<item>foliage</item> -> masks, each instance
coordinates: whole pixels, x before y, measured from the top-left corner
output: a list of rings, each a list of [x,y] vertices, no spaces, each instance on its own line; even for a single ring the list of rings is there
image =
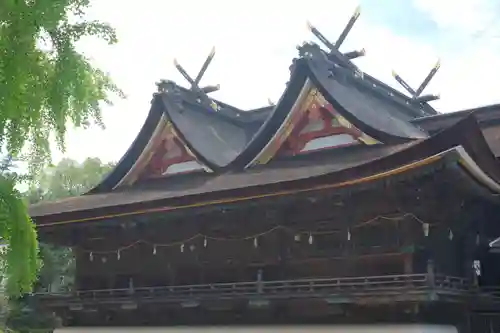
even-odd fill
[[[83,194],[101,181],[104,176],[114,167],[114,163],[102,163],[99,158],[88,158],[82,163],[67,158],[60,161],[57,165],[46,168],[35,180],[35,185],[31,187],[27,194],[30,205],[42,201],[49,201]]]
[[[42,312],[38,309],[31,307],[27,299],[22,298],[14,302],[9,302],[9,306],[4,326],[6,327],[5,332],[25,333],[46,333],[53,332],[54,328],[61,326],[55,317],[50,314]]]
[[[96,158],[87,158],[82,164],[72,159],[63,159],[57,165],[46,168],[36,179],[37,186],[33,186],[24,194],[28,201],[33,204],[43,201],[50,201],[83,194],[99,183],[107,173],[113,169],[114,164],[110,163],[102,163],[100,159]],[[72,277],[74,266],[74,260],[70,249],[62,248],[46,244],[41,244],[41,256],[43,264],[40,274],[38,285],[44,288],[51,286],[57,285],[59,289],[70,289],[72,282]]]
[[[70,159],[63,159],[57,165],[46,168],[36,177],[35,182],[38,186],[33,186],[24,194],[31,205],[46,200],[55,200],[83,194],[99,183],[115,166],[111,163],[103,163],[97,158],[87,158],[82,164]],[[39,276],[37,284],[40,289],[51,289],[57,291],[66,291],[72,288],[75,265],[74,257],[71,249],[41,243],[40,248],[40,257],[43,264]],[[54,326],[54,319],[51,315],[47,315],[34,310],[24,299],[11,303],[8,320],[9,327],[17,328],[19,332],[21,328],[29,329]]]
[[[31,205],[42,201],[50,201],[83,194],[99,183],[107,173],[113,169],[114,163],[102,163],[100,159],[96,158],[87,158],[83,163],[79,163],[71,159],[63,159],[56,166],[48,167],[37,177],[36,182],[37,186],[33,186],[24,194]],[[70,249],[62,248],[46,244],[41,244],[40,252],[43,264],[39,277],[38,285],[43,288],[56,287],[60,290],[58,291],[70,289],[72,285],[73,281],[74,258]]]
[[[117,42],[115,31],[103,22],[85,20],[84,10],[90,6],[90,0],[1,0],[0,5],[0,148],[15,158],[24,158],[28,163],[30,174],[37,174],[50,160],[50,138],[54,137],[60,149],[64,150],[64,139],[68,124],[86,127],[93,123],[102,126],[101,103],[110,103],[109,96],[114,94],[124,96],[106,74],[93,66],[88,59],[76,50],[76,43],[83,37],[97,37],[111,44]],[[17,177],[12,177],[4,171],[0,175],[0,236],[9,246],[7,261],[8,290],[12,296],[29,291],[36,277],[37,265],[37,244],[35,231],[19,192],[14,189]]]
[[[7,283],[6,287],[9,294],[16,295],[22,291],[26,291],[34,280],[38,269],[37,252],[38,245],[35,231],[32,225],[23,200],[20,193],[15,189],[15,185],[18,178],[16,173],[12,171],[12,158],[5,158],[0,167],[0,236],[5,243],[8,244],[8,249],[4,255],[5,260],[3,273],[7,279]]]

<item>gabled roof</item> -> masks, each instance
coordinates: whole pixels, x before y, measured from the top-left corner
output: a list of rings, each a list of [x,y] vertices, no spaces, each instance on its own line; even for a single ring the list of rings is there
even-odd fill
[[[409,105],[387,95],[386,91],[366,87],[363,83],[365,79],[364,76],[356,77],[348,70],[341,67],[332,67],[328,62],[315,60],[320,57],[311,59],[309,67],[312,79],[318,88],[329,102],[347,119],[371,136],[383,142],[401,139],[414,139],[425,138],[428,134],[408,122],[408,117],[405,112]]]
[[[340,52],[328,53],[322,49],[315,43],[305,43],[298,48],[300,53],[312,56],[313,58],[326,60],[331,63],[336,72],[340,72],[349,80],[351,85],[357,89],[362,91],[369,96],[375,96],[375,98],[380,99],[387,103],[398,106],[397,112],[398,116],[408,120],[420,117],[430,116],[439,114],[429,103],[416,100],[393,88],[387,84],[366,73],[360,71],[352,61]]]
[[[193,92],[171,83],[164,92],[158,93],[154,96],[150,112],[138,136],[113,172],[90,193],[108,192],[123,184],[132,184],[126,178],[144,163],[139,163],[151,155],[152,143],[166,125],[170,123],[183,146],[206,171],[236,170],[253,165],[266,154],[275,154],[278,147],[277,139],[283,136],[283,132],[289,129],[296,114],[303,112],[311,101],[311,92],[319,90],[327,101],[336,108],[339,114],[369,136],[382,143],[398,143],[412,139],[425,138],[427,134],[408,122],[406,113],[400,110],[406,105],[367,90],[357,82],[364,80],[350,75],[346,69],[337,68],[331,76],[331,63],[320,56],[297,60],[289,84],[276,107],[245,112],[216,100],[218,111],[208,110],[197,99]],[[276,149],[269,151],[269,147],[275,145]]]

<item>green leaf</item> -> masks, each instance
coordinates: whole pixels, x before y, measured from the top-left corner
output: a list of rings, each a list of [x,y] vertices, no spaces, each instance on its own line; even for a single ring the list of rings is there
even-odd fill
[[[115,31],[105,23],[85,19],[85,11],[90,5],[90,0],[1,0],[0,5],[0,149],[15,159],[23,158],[29,169],[28,179],[37,179],[42,169],[51,162],[50,138],[55,138],[59,148],[64,151],[67,126],[85,127],[92,123],[102,127],[102,106],[110,103],[112,96],[124,97],[122,93],[105,73],[92,65],[87,58],[76,50],[75,43],[85,37],[94,37],[105,41],[110,44],[118,42]],[[6,260],[7,284],[10,295],[17,296],[30,290],[36,278],[38,267],[38,247],[35,229],[27,213],[27,208],[15,187],[17,182],[24,178],[0,169],[0,235],[8,245]],[[77,194],[78,190],[73,189],[71,193]]]

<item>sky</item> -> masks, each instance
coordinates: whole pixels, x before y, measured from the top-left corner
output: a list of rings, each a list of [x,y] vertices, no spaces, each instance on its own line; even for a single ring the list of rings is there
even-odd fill
[[[441,99],[433,104],[439,111],[448,112],[500,102],[499,80],[500,74],[500,24],[493,19],[500,15],[500,4],[495,0],[342,0],[275,1],[265,0],[239,1],[217,0],[188,0],[176,1],[154,0],[131,1],[115,0],[95,0],[87,14],[89,19],[97,19],[110,23],[117,31],[120,43],[110,46],[92,38],[80,41],[78,48],[97,66],[109,74],[128,97],[124,100],[115,100],[115,105],[104,108],[103,113],[106,129],[72,129],[68,132],[66,153],[54,151],[54,162],[65,156],[81,161],[88,157],[98,157],[105,161],[118,161],[129,147],[140,129],[148,113],[152,96],[156,89],[155,83],[162,79],[173,80],[182,85],[187,83],[172,65],[175,57],[194,78],[213,45],[216,49],[216,55],[201,84],[221,84],[221,90],[211,96],[242,109],[257,108],[278,100],[289,78],[288,68],[293,58],[297,56],[296,45],[314,39],[305,22],[309,21],[334,42],[357,6],[361,5],[361,15],[340,51],[350,51],[365,48],[367,55],[355,61],[362,70],[395,87],[400,88],[390,74],[394,70],[416,88],[439,58],[442,67],[425,92],[441,95]]]

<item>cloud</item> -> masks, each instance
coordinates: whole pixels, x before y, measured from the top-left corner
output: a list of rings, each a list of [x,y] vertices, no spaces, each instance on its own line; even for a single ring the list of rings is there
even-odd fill
[[[370,0],[360,0],[360,4],[363,6],[364,10],[363,20],[369,22],[374,25],[387,27],[398,34],[405,36],[414,40],[418,40],[428,42],[438,40],[441,34],[441,31],[438,25],[426,11],[412,1],[404,0],[385,0],[376,3]],[[379,5],[383,2],[383,6]]]
[[[217,46],[217,53],[203,80],[204,84],[221,84],[221,90],[213,96],[243,109],[266,105],[268,97],[275,101],[279,98],[289,77],[288,67],[297,53],[295,46],[305,40],[314,39],[304,25],[308,19],[331,39],[335,40],[357,5],[357,1],[340,1],[310,0],[306,3],[257,0],[246,2],[187,0],[175,3],[159,0],[144,0],[139,7],[133,2],[110,0],[96,2],[88,17],[109,21],[117,30],[120,40],[117,45],[110,47],[94,40],[86,40],[79,46],[99,66],[110,73],[120,87],[125,90],[129,98],[104,111],[106,131],[96,129],[71,131],[67,136],[68,150],[66,156],[81,160],[88,156],[97,156],[107,161],[119,159],[136,136],[148,112],[152,94],[156,88],[154,83],[161,79],[171,79],[181,84],[186,83],[172,65],[174,57],[194,76],[213,45]],[[457,18],[448,17],[440,1],[434,1],[435,5],[425,0],[415,0],[413,7],[384,7],[390,20],[374,19],[383,11],[372,2],[365,1],[363,13],[342,48],[346,51],[365,47],[369,54],[357,62],[362,69],[398,88],[390,74],[394,68],[415,87],[424,78],[438,57],[443,59],[442,69],[425,92],[441,93],[443,99],[435,105],[446,110],[465,108],[500,100],[495,88],[496,77],[500,77],[500,59],[486,42],[474,47],[460,47],[460,42],[445,44],[446,36],[459,36],[462,30]],[[412,8],[418,13],[403,30],[397,27],[405,22],[390,10],[402,12],[402,8],[406,10],[403,18],[412,17]],[[475,24],[483,22],[481,9],[469,19],[467,31],[474,31]],[[426,21],[433,25],[423,33],[418,31]]]
[[[433,21],[436,22],[440,29],[459,33],[472,35],[482,31],[493,25],[494,22],[500,8],[496,0],[475,0],[473,1],[467,0],[441,1],[429,0],[413,0],[414,6],[429,14]]]
[[[462,108],[479,106],[487,104],[500,102],[500,95],[498,91],[500,72],[499,40],[495,38],[500,32],[500,26],[495,19],[500,12],[500,4],[495,0],[480,0],[472,1],[460,0],[449,3],[445,1],[414,0],[415,6],[421,8],[439,26],[445,39],[435,48],[440,51],[443,62],[443,68],[435,83],[446,97],[444,107],[449,110]]]

